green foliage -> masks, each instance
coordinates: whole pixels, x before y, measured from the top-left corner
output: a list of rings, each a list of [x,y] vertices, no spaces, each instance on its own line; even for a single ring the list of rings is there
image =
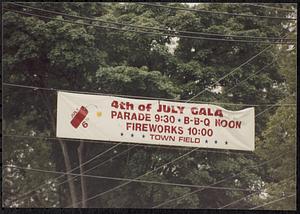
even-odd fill
[[[146,67],[139,68],[126,66],[118,66],[116,67],[103,67],[99,68],[95,75],[95,78],[91,81],[97,86],[102,86],[97,90],[101,89],[103,92],[110,93],[108,92],[119,93],[123,93],[131,95],[140,95],[151,96],[156,93],[158,97],[174,97],[178,91],[176,87],[167,77],[163,75],[158,71],[148,71],[148,68]]]
[[[123,31],[16,14],[6,10],[3,15],[3,76],[4,82],[53,88],[166,98],[189,99],[206,88],[268,46],[262,44],[215,41],[181,38],[176,42],[174,37],[126,31],[126,29],[133,30],[151,31],[115,24],[105,24],[100,21],[88,21],[47,14],[57,19],[119,28]],[[251,154],[228,153],[222,154],[201,150],[141,178],[145,180],[190,184],[207,186],[224,179],[218,186],[256,190],[255,194],[231,207],[248,208],[268,202],[295,191],[295,181],[279,183],[289,175],[295,173],[295,127],[296,115],[295,108],[283,106],[271,109],[256,119],[256,130],[257,148],[255,153]],[[174,30],[266,37],[280,37],[289,31],[283,27],[288,21],[206,14],[130,3],[48,3],[32,3],[28,5],[74,15],[92,17],[107,21]],[[40,136],[55,137],[55,127],[56,95],[53,91],[26,89],[4,86],[3,101],[4,106],[3,130],[6,135],[25,135],[33,138],[4,137],[3,160],[4,164],[8,164],[50,170],[65,171],[63,154],[56,140],[47,140],[33,137]],[[286,98],[283,103],[295,103],[294,94],[297,84],[295,78],[296,50],[287,51],[286,47],[274,45],[250,63],[240,68],[218,83],[219,92],[215,92],[209,88],[194,100],[258,104],[275,103]],[[64,207],[70,204],[70,195],[67,183],[58,185],[65,177],[57,181],[51,180],[56,175],[13,169],[4,169],[4,205],[14,207]],[[196,188],[132,182],[128,185],[87,202],[88,207],[104,207],[149,208],[171,199],[175,199],[198,189]],[[89,174],[117,177],[135,178],[168,162],[185,153],[184,149],[145,148],[137,147],[128,152],[90,171]],[[161,206],[168,208],[218,208],[246,196],[250,192],[204,188],[196,193]],[[287,12],[254,7],[246,7],[240,4],[199,4],[194,8],[223,12],[271,16],[289,16]],[[104,179],[87,178],[87,192],[89,197],[108,190],[123,182]],[[107,144],[86,142],[86,161],[109,148]],[[128,149],[128,146],[121,145],[84,167],[88,169]],[[265,207],[271,209],[295,209],[294,197]],[[71,158],[72,167],[78,166],[77,141],[66,144]],[[286,152],[284,158],[262,166],[240,172],[248,167],[270,159]],[[45,188],[33,196],[20,197],[46,182]],[[274,60],[279,53],[278,60],[259,73],[252,75],[257,71]],[[76,191],[79,198],[81,191],[79,178],[76,182]],[[172,3],[169,5],[185,8],[190,6],[180,3]],[[255,110],[257,114],[265,110],[266,106],[258,106]],[[242,109],[238,106],[223,106],[231,110]],[[5,3],[5,7],[21,9]],[[266,198],[261,197],[261,193],[269,193]],[[290,3],[283,7],[293,7]],[[31,13],[38,12],[28,9]],[[282,7],[281,3],[275,6]]]

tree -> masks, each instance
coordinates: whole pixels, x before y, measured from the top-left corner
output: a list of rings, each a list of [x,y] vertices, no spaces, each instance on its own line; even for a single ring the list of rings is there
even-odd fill
[[[204,92],[194,100],[258,104],[266,104],[278,102],[285,96],[287,87],[290,95],[294,92],[296,83],[289,77],[291,70],[284,71],[274,59],[280,50],[278,45],[273,45],[248,64],[242,67],[212,87],[208,87],[266,47],[258,43],[248,43],[226,42],[192,39],[141,33],[126,30],[136,28],[119,25],[123,23],[141,25],[178,31],[182,30],[263,37],[280,37],[289,31],[281,27],[288,22],[280,20],[205,14],[129,3],[30,3],[31,6],[78,16],[85,16],[116,23],[112,24],[46,13],[51,19],[22,15],[7,11],[3,14],[4,43],[3,60],[5,82],[49,88],[165,98],[188,99],[202,91]],[[67,141],[36,139],[36,136],[55,137],[56,94],[51,90],[21,89],[5,86],[4,95],[4,129],[6,135],[26,135],[32,138],[20,138],[5,137],[4,163],[25,166],[29,163],[32,167],[62,171],[68,171],[112,146],[107,142]],[[197,189],[193,188],[156,185],[133,182],[107,194],[82,203],[75,203],[110,189],[122,183],[118,181],[90,178],[75,179],[71,176],[54,180],[55,175],[41,174],[11,168],[12,171],[5,171],[5,206],[39,207],[48,206],[66,207],[72,205],[91,207],[139,207],[148,208],[159,204],[166,200],[174,199]],[[206,186],[236,174],[248,166],[270,158],[267,155],[270,148],[261,146],[257,154],[225,153],[214,153],[202,150],[191,154],[185,159],[173,163],[141,178],[155,181],[194,184]],[[88,174],[118,177],[135,178],[185,153],[185,149],[168,149],[135,147],[126,152],[129,147],[121,144],[99,158],[73,173],[81,173],[94,167]],[[181,208],[216,208],[248,194],[244,192],[206,188],[181,200],[176,200],[162,207]],[[279,182],[284,176],[274,177],[268,175],[268,168],[259,167],[251,169],[221,183],[219,185],[235,188],[251,188],[260,192],[264,190],[263,182],[270,184]],[[269,140],[273,142],[270,146],[277,151],[278,130],[285,128],[288,132],[288,142],[293,142],[292,125],[287,127],[278,125],[279,119],[285,118],[288,111],[279,108],[276,117],[269,118],[272,112],[264,114],[256,120],[256,135],[261,142]],[[194,8],[233,13],[237,12],[258,15],[289,16],[286,12],[238,5],[200,4]],[[20,197],[45,181],[50,181],[49,185],[44,186],[45,192],[36,194],[33,199]],[[259,203],[255,198],[240,205],[250,207]],[[274,63],[264,70],[254,75],[260,68],[274,61]],[[292,143],[282,145],[284,150],[290,151]],[[7,7],[23,11],[19,6],[6,4]],[[185,4],[175,3],[171,6],[187,8]],[[46,15],[32,9],[25,9],[31,13]],[[256,113],[262,112],[264,107],[256,107]],[[241,107],[225,106],[232,110],[237,110]],[[291,55],[286,60],[295,59],[295,55]],[[85,23],[104,27],[81,25]],[[117,31],[106,26],[123,29]],[[294,115],[288,119],[295,122]],[[275,164],[272,169],[279,170]],[[228,90],[233,86],[237,87],[233,90]],[[20,154],[24,154],[24,158],[19,158]],[[21,153],[13,152],[20,149]],[[247,77],[248,81],[241,83]],[[117,158],[109,159],[119,154]],[[293,204],[286,204],[286,208]],[[101,166],[95,167],[105,161]],[[14,173],[22,175],[18,177]]]
[[[265,159],[268,159],[275,156],[284,155],[282,159],[273,163],[266,165],[266,174],[264,177],[266,184],[266,191],[270,196],[263,199],[265,200],[257,199],[256,203],[260,204],[296,193],[296,182],[295,180],[296,172],[296,111],[295,106],[280,106],[270,118],[268,122],[267,127],[264,131],[258,145],[258,154]],[[296,51],[295,47],[291,50],[286,50],[286,48],[282,48],[282,54],[283,56],[280,61],[281,73],[285,76],[286,96],[284,99],[284,103],[296,103],[295,97],[296,85],[296,80],[295,76],[296,72]],[[271,205],[264,207],[270,209],[296,209],[296,204],[295,197],[292,197]]]

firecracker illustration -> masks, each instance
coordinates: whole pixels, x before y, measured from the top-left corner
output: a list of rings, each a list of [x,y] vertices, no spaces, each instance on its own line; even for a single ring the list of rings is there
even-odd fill
[[[98,107],[95,105],[91,104],[86,107],[85,106],[81,106],[78,112],[76,111],[73,112],[71,116],[73,117],[71,121],[71,125],[75,128],[77,129],[80,125],[81,123],[83,127],[86,128],[88,127],[88,123],[86,122],[90,119],[87,118],[87,116],[89,112],[88,107],[90,106],[94,106],[98,110]],[[99,111],[96,111],[96,115],[97,117],[101,117],[102,116],[102,112]],[[84,120],[85,119],[87,120]]]

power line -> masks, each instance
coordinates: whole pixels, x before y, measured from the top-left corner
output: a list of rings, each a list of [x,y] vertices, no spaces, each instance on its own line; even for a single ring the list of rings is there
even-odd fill
[[[31,136],[28,136],[28,137],[32,137]],[[33,137],[34,137],[36,136],[32,136]],[[91,161],[90,159],[89,161]],[[261,114],[261,113],[260,112],[260,114]],[[5,136],[5,135],[4,134],[4,136]]]
[[[129,183],[128,182],[118,186],[105,192],[100,194],[104,194],[110,191],[113,191],[115,189],[119,188],[119,187],[123,186]],[[86,200],[91,200],[92,198],[90,198]],[[176,159],[172,161],[175,161]],[[141,175],[144,176],[144,175]],[[97,197],[99,197],[97,196]],[[185,154],[186,155],[186,154]],[[147,174],[147,173],[146,174]],[[130,182],[129,182],[130,183]],[[100,195],[99,195],[100,196]]]
[[[88,172],[94,169],[99,167],[104,164],[125,153],[136,147],[141,147],[139,146],[146,147],[151,147],[158,148],[158,146],[148,145],[144,145],[138,144],[132,146],[126,150],[121,152],[122,153],[117,154],[103,162],[89,169],[84,171],[84,173]],[[25,200],[30,196],[31,197],[34,195],[38,194],[37,190],[41,188],[46,185],[46,183],[41,185],[40,185],[33,190],[24,194],[16,199],[12,200],[14,201],[22,199]],[[50,139],[57,140],[57,138],[45,137],[30,136],[10,135],[2,135],[5,137],[18,137],[25,138],[23,137],[42,139]],[[245,153],[239,153],[237,152],[233,153],[229,152],[225,152],[209,150],[205,149],[207,150],[198,150],[197,152],[219,153],[224,154],[236,154],[234,155],[241,154],[247,154]],[[160,146],[159,148],[168,149],[178,149],[182,150],[185,148],[177,147],[164,147]],[[64,181],[58,184],[56,184],[56,188],[57,187],[69,181],[67,180]],[[75,176],[75,177],[71,179],[75,179],[80,176]],[[32,195],[28,195],[33,192],[34,192],[34,191],[36,192]],[[61,176],[58,177],[53,180],[56,180],[60,178]],[[70,140],[68,139],[62,139],[65,140]],[[111,142],[106,142],[109,143],[113,143]],[[92,140],[87,140],[90,141]],[[130,144],[125,144],[128,145]]]
[[[193,152],[197,150],[199,148],[196,148],[192,150],[164,164],[163,164],[160,166],[141,175],[133,179],[135,180],[140,179],[142,177],[158,170],[178,160],[179,160]],[[83,200],[77,202],[74,204],[81,204],[82,202],[86,202],[93,199],[97,198],[103,195],[113,191],[122,187],[132,182],[133,181],[128,181],[124,183],[114,187],[108,190],[95,195],[90,197],[83,201]],[[70,204],[69,206],[66,207],[70,207]]]
[[[78,169],[83,166],[98,158],[108,152],[120,145],[122,143],[117,143],[119,144],[116,144],[109,148],[103,152],[99,153],[90,159],[81,164],[80,164],[76,167],[65,173],[69,173],[72,172],[77,169]],[[44,186],[48,185],[46,184],[48,183],[43,183],[45,184],[42,184],[35,188],[29,192],[25,193],[20,197],[18,198],[24,198],[25,195],[25,199],[27,195],[38,190]],[[55,178],[53,179],[56,180],[63,177],[65,175],[61,175]]]
[[[83,172],[88,172],[104,164],[118,156],[126,152],[127,152],[135,147],[137,147],[137,145],[133,145],[135,146],[132,146],[128,149],[118,154],[111,157],[107,160]],[[22,200],[26,200],[29,197],[25,197],[29,194],[35,191],[36,192],[32,195],[29,196],[31,197],[39,192],[36,191],[42,188],[42,187],[47,185],[47,183],[43,183],[45,184],[42,184],[30,191],[30,192],[23,194],[24,195],[20,198],[19,196],[17,200],[24,199]],[[56,183],[56,188],[61,185],[68,182],[68,179],[65,179],[67,180],[61,182],[57,184]],[[71,172],[79,168],[85,164],[87,164],[86,162],[81,165],[80,165],[69,172]],[[53,179],[53,178],[49,180],[57,180],[65,175],[61,175]],[[100,156],[97,155],[87,161],[92,161]],[[31,137],[35,138],[35,136],[16,136],[19,137]],[[71,180],[73,180],[80,176],[74,176],[76,177],[72,177]],[[119,144],[116,145],[112,147],[111,147],[112,149],[117,147]],[[11,135],[2,135],[6,137],[8,136],[11,137]],[[52,139],[56,139],[57,141],[57,138],[50,138]],[[108,149],[111,150],[110,148]]]
[[[252,15],[245,14],[233,13],[221,12],[204,10],[200,9],[184,8],[177,7],[164,5],[159,4],[147,3],[138,2],[137,4],[142,4],[142,5],[158,7],[172,9],[179,10],[183,10],[187,11],[203,13],[212,14],[226,15],[233,16],[247,17],[256,18],[265,18],[270,19],[287,20],[297,20],[296,18],[280,17],[274,16],[270,16]]]
[[[214,85],[228,76],[236,70],[243,66],[244,65],[250,62],[251,61],[266,50],[270,48],[273,45],[271,45],[269,46],[256,55],[251,58],[241,65],[234,69],[229,73],[224,76],[216,82],[211,85],[212,86]],[[205,89],[194,96],[190,99],[187,101],[189,101],[198,96],[207,90],[206,87]],[[82,24],[81,22],[80,24]]]
[[[134,148],[138,146],[136,145],[134,145],[125,150],[111,157],[105,161],[98,164],[89,169],[86,170],[82,173],[85,173],[97,168],[103,165],[108,162],[112,161],[115,158],[119,156],[128,152]],[[56,188],[57,187],[69,181],[66,180],[65,181],[58,184],[56,184]],[[76,180],[77,176],[78,178],[79,176],[80,175],[76,176],[73,178],[71,178]]]
[[[127,152],[136,147],[138,146],[136,145],[134,145],[132,146],[126,150],[122,151],[122,152],[115,155],[111,157],[105,161],[100,163],[93,167],[89,169],[84,171],[83,173],[89,172],[90,171],[101,166],[119,156]],[[35,188],[34,189],[34,190],[25,194],[22,195],[25,196],[25,197],[18,197],[17,201],[18,200],[22,199],[25,200],[29,197],[26,197],[29,194],[34,191],[36,192],[32,195],[29,196],[32,197],[34,195],[38,194],[37,190],[41,188],[47,184],[43,184]],[[61,185],[68,182],[67,178],[66,180],[59,183],[55,185],[56,187],[56,188]],[[77,180],[77,177],[80,177],[80,175],[77,176],[73,177],[72,176],[71,180]],[[58,178],[62,176],[60,176],[54,179],[55,180],[60,179]],[[49,180],[53,180],[53,177],[52,179]],[[16,201],[16,200],[17,199],[13,200]],[[3,135],[6,136],[8,135]]]
[[[3,82],[2,84],[7,86],[25,88],[36,90],[40,90],[57,91],[86,94],[100,95],[109,96],[121,97],[130,98],[144,99],[157,100],[169,101],[180,102],[187,102],[190,100],[182,100],[163,98],[156,97],[140,96],[128,95],[116,94],[102,93],[89,91],[91,92],[84,91],[68,90],[64,89],[50,88],[34,86],[25,85],[9,83]],[[197,100],[192,102],[195,102],[193,103],[202,104],[200,103],[209,104],[225,105],[244,106],[275,106],[278,104],[255,104],[235,103],[229,103],[217,102],[201,101]],[[296,106],[296,104],[290,103],[292,104],[285,103],[287,104],[282,104],[279,106]]]
[[[270,106],[269,108],[267,108],[255,116],[256,117],[257,117],[264,113],[272,108],[276,107],[274,106],[276,105],[274,105]],[[279,102],[282,102],[290,97],[287,97],[282,100]]]
[[[179,183],[161,182],[157,181],[143,180],[124,178],[115,177],[103,176],[85,174],[71,173],[69,173],[56,171],[50,170],[46,170],[33,168],[23,167],[13,165],[13,166],[8,165],[4,165],[4,167],[13,168],[24,170],[40,172],[56,174],[61,174],[63,177],[64,175],[81,176],[91,178],[103,179],[119,181],[125,181],[141,183],[145,183],[163,185],[176,186],[187,187],[204,188],[217,189],[230,190],[241,191],[245,191],[249,192],[254,190],[248,189],[239,188],[223,187],[213,187],[197,185]]]
[[[70,139],[66,138],[46,137],[33,136],[19,135],[11,135],[6,134],[2,135],[5,137],[9,137],[14,138],[12,137],[23,138],[43,139],[48,140],[53,140],[74,141],[82,141],[82,139]],[[188,148],[179,146],[169,146],[157,145],[141,144],[137,144],[133,146],[136,147],[142,147],[160,149],[170,149],[186,151],[186,150],[190,151],[192,149]],[[196,152],[206,152],[211,153],[228,154],[232,155],[234,154],[249,155],[249,154],[246,150],[245,152],[241,151],[229,152],[231,151],[223,151],[225,152],[214,150],[209,150],[206,148],[201,148],[203,149],[202,151],[200,147],[199,150]],[[97,143],[108,144],[116,144],[115,142],[105,141],[97,141]],[[132,143],[128,143],[122,142],[122,145],[126,145],[128,146],[134,144]],[[84,139],[84,141],[91,142],[95,143],[95,140],[92,140]]]
[[[241,171],[236,174],[232,175],[233,176],[226,177],[219,181],[218,181],[208,186],[213,186],[217,184],[221,183],[227,180],[235,177],[243,172],[253,168],[258,168],[256,167],[262,166],[266,164],[275,160],[277,160],[281,158],[285,153],[274,158],[263,162],[257,165],[247,167]],[[194,194],[201,191],[205,189],[206,188],[201,188],[203,189],[198,189],[189,193],[184,194],[183,196],[177,197],[178,198],[168,200],[153,207],[151,208],[158,208],[165,204],[167,204],[174,201],[180,200],[186,197],[187,196]]]
[[[273,64],[274,64],[274,63],[276,59],[275,58],[272,62],[266,65],[257,71],[253,73],[253,74],[249,76],[245,79],[239,82],[235,85],[228,89],[226,89],[226,91],[221,94],[224,95],[231,91],[231,90],[235,88],[244,82],[245,82],[252,77],[256,75],[261,71]]]
[[[67,20],[53,18],[48,16],[39,15],[31,13],[18,11],[19,10],[14,10],[6,8],[3,8],[3,9],[16,13],[32,16],[49,19],[52,20],[74,24],[88,26],[90,26],[115,30],[130,32],[146,34],[150,34],[162,36],[168,36],[173,37],[184,38],[202,40],[220,41],[227,42],[240,42],[257,43],[276,44],[295,44],[295,42],[280,42],[264,41],[244,40],[240,40],[215,38],[205,37],[187,36],[178,34],[162,33],[145,31],[141,31],[128,29],[119,28],[115,27],[105,26],[98,25],[71,21]]]
[[[197,97],[207,90],[208,87],[211,87],[215,85],[233,73],[237,70],[239,69],[250,62],[261,54],[273,46],[271,45],[268,46],[258,53],[253,56],[243,63],[237,67],[235,68],[230,72],[225,75],[215,82],[198,93],[188,100],[191,100]]]
[[[91,18],[92,17],[85,17],[81,16],[71,15],[61,12],[53,11],[34,7],[16,3],[8,2],[10,4],[22,7],[31,9],[45,12],[55,14],[61,15],[74,18],[82,19],[110,24],[133,27],[138,28],[154,30],[171,32],[176,33],[183,33],[192,34],[203,35],[212,36],[231,37],[250,38],[254,39],[258,39],[283,40],[293,40],[295,41],[297,39],[291,39],[287,38],[283,39],[276,37],[260,37],[254,36],[234,35],[224,34],[212,33],[198,32],[192,31],[188,31],[176,30],[159,28],[146,26],[137,25],[124,23],[109,21],[108,21],[101,19],[95,19],[95,17]]]
[[[249,5],[257,7],[266,8],[272,9],[285,11],[290,12],[296,12],[297,8],[295,8],[295,10],[288,9],[284,8],[280,8],[276,7],[263,5],[259,4],[248,3],[244,3],[242,4]]]
[[[242,83],[246,81],[252,77],[256,75],[261,71],[273,64],[274,64],[274,63],[276,59],[275,58],[272,62],[266,65],[257,71],[253,73],[253,74],[249,76],[245,79],[241,81],[237,84],[230,88],[225,91],[225,93],[227,93],[232,90],[232,89],[236,87]]]
[[[52,88],[51,90],[53,90]],[[193,99],[192,97],[191,99]],[[273,105],[272,107],[274,107]],[[255,57],[256,57],[256,56],[255,55]],[[263,113],[263,112],[262,111],[262,113]],[[261,114],[261,113],[260,112],[260,114]],[[257,114],[257,116],[258,116],[258,115]]]
[[[225,178],[220,181],[216,182],[209,186],[213,186],[220,183],[225,181],[229,179],[229,178],[233,178],[250,168],[255,168],[266,164],[270,162],[278,159],[282,157],[286,153],[282,154],[273,159],[269,160],[266,161],[260,164],[254,166],[248,167],[236,174],[232,176]],[[197,148],[190,151],[171,161],[165,164],[164,164],[157,168],[147,172],[144,174],[134,179],[138,179],[163,167],[180,159],[197,150],[199,148]],[[112,188],[106,191],[95,195],[85,200],[84,201],[85,202],[101,196],[107,193],[111,192],[124,186],[132,182],[130,181],[127,182]],[[182,198],[187,196],[188,195],[193,194],[200,191],[204,190],[206,188],[202,188],[202,189],[194,191],[195,192],[189,193],[181,197],[180,198]],[[152,208],[156,208],[166,203],[165,201],[164,203],[158,205]],[[83,202],[83,201],[80,201],[74,204],[79,204]],[[166,201],[168,202],[173,201],[175,200],[173,199],[174,200]],[[176,200],[180,199],[178,198],[177,198]],[[67,206],[68,207],[71,205]]]
[[[269,106],[271,107],[267,108],[255,116],[257,117],[264,113],[272,108],[276,107],[274,106]]]
[[[248,198],[249,197],[259,192],[261,190],[257,191],[256,191],[247,195],[246,196],[234,201],[227,204],[223,206],[218,208],[218,209],[222,209],[230,206],[237,203],[238,202]],[[285,179],[280,181],[281,182],[275,183],[278,184],[282,183],[294,177],[296,176],[294,175],[292,176],[291,176]]]
[[[132,146],[128,149],[120,153],[97,165],[85,171],[86,172],[90,171],[104,164],[118,156],[120,156],[122,154],[127,152],[135,147],[149,147],[167,149],[186,150],[190,150],[188,149],[187,149],[179,147],[167,147],[152,145],[146,145],[139,144]],[[2,136],[7,137],[13,137],[26,138],[30,138],[45,139],[56,140],[60,139],[66,141],[80,141],[82,140],[73,139],[69,139],[45,137],[31,136],[11,135],[5,135],[5,134]],[[198,150],[197,152],[217,153],[222,154],[247,154],[242,152],[243,153],[235,152],[234,153],[228,152],[217,151],[211,150],[206,150]],[[19,196],[17,200],[23,199],[24,200],[25,200],[27,195],[35,191],[34,195],[38,193],[37,190],[41,188],[46,185],[46,183],[41,185],[40,185],[33,190],[29,192],[24,194],[20,197]],[[69,181],[66,180],[56,185],[57,186],[61,185]],[[116,144],[112,142],[107,142],[105,141],[105,143],[113,144]],[[58,177],[53,180],[56,180],[60,178],[61,176]],[[129,144],[123,143],[122,144],[126,145],[130,145],[130,142]],[[91,140],[84,140],[87,141],[93,141]],[[97,157],[95,157],[91,159],[95,159]],[[75,177],[71,179],[75,179],[77,177]],[[93,160],[89,160],[89,162],[91,161]],[[80,166],[76,167],[79,168]],[[29,196],[32,197],[32,195]],[[103,143],[104,143],[104,142],[100,142]],[[75,167],[74,170],[76,169]]]
[[[254,207],[250,208],[250,210],[256,209],[262,207],[263,207],[270,204],[283,200],[291,197],[293,197],[297,194],[291,194],[293,195],[289,195],[275,200],[269,202],[262,205],[261,205]]]

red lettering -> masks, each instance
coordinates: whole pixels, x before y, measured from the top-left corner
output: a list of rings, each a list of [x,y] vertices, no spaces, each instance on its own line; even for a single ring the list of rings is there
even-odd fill
[[[158,126],[151,124],[149,124],[149,128],[150,132],[156,132],[156,127]]]
[[[197,110],[197,108],[196,107],[192,107],[191,109],[191,113],[195,115],[198,113]]]
[[[216,119],[215,122],[215,126],[232,128],[241,128],[241,121],[236,121],[232,120],[230,121],[218,119]]]
[[[158,125],[157,128],[158,132],[161,133],[162,133],[164,129],[162,125]]]
[[[117,114],[117,112],[115,111],[111,111],[111,118],[113,119]]]
[[[200,119],[198,118],[194,118],[194,123],[195,125],[199,125],[200,123]]]
[[[137,116],[134,112],[131,117],[131,120],[137,120]]]
[[[212,116],[213,116],[213,113],[212,113],[210,108],[208,108],[208,112],[207,115]]]
[[[199,115],[203,115],[202,114],[206,115],[206,109],[204,108],[200,108],[199,113]]]
[[[118,112],[117,119],[124,119],[122,117],[122,113],[120,112]]]
[[[126,130],[128,130],[133,127],[131,126],[134,124],[130,123],[126,123]]]
[[[111,103],[111,107],[118,108],[118,101],[115,101],[115,100]]]
[[[181,106],[178,106],[179,113],[182,114],[183,114],[183,111],[185,107]]]
[[[241,126],[241,121],[236,121],[236,128],[239,128],[240,130]]]
[[[190,117],[184,117],[184,124],[189,124],[189,120],[190,122],[189,118]]]
[[[223,117],[223,115],[222,110],[218,109],[220,110],[216,110],[215,115],[216,116]]]
[[[167,133],[170,133],[170,126],[168,125],[165,126],[165,131],[163,132]],[[173,126],[172,125],[172,127],[173,127]]]
[[[173,133],[177,134],[176,127],[174,126],[170,127],[172,128],[171,131],[171,133]]]
[[[211,108],[199,108],[199,112],[196,107],[192,107],[191,109],[191,113],[194,115],[201,115],[212,116],[216,116],[223,117],[223,115],[222,110],[219,109],[214,112],[213,111]]]
[[[178,134],[181,134],[179,135],[183,134],[183,127],[178,127]]]
[[[141,131],[141,124],[140,123],[136,123],[136,131]]]
[[[130,113],[128,112],[124,112],[124,119],[126,120],[130,120]]]
[[[142,124],[142,131],[146,132],[147,130],[148,132],[148,129],[146,125],[147,124]]]

